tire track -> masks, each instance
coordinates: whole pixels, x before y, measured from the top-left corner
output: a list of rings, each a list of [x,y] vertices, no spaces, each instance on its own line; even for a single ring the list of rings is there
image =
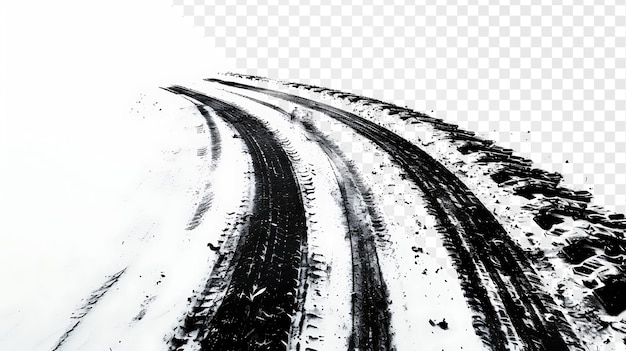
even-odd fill
[[[92,292],[90,296],[84,304],[77,311],[72,314],[71,319],[75,320],[64,334],[60,338],[52,349],[52,351],[56,351],[60,349],[71,334],[78,326],[82,320],[91,310],[94,306],[119,280],[126,270],[126,267],[118,272],[108,277],[101,287]]]
[[[217,127],[212,117],[206,107],[196,103],[195,106],[204,118],[209,129],[211,146],[211,162],[209,168],[211,172],[215,169],[219,161],[221,154],[221,138]],[[210,209],[213,198],[213,193],[211,190],[211,182],[209,178],[204,189],[205,193],[202,198],[192,218],[187,225],[186,230],[192,230],[199,226],[205,213]]]
[[[530,261],[522,250],[508,235],[495,218],[463,183],[447,169],[418,147],[390,131],[368,120],[325,104],[289,94],[239,83],[207,78],[207,81],[258,92],[304,106],[325,114],[350,127],[384,149],[406,173],[409,178],[424,192],[426,199],[437,218],[444,235],[447,246],[455,261],[470,306],[480,315],[474,325],[489,347],[499,350],[505,350],[519,338],[524,350],[568,350],[563,336],[572,337],[572,332],[563,314],[555,308],[552,298],[543,292]],[[489,298],[488,285],[493,285],[504,306],[504,311],[496,307]],[[510,321],[513,330],[504,332],[500,324],[504,321],[505,326]]]
[[[299,283],[299,270],[302,258],[301,244],[306,241],[305,213],[296,177],[287,153],[273,134],[258,120],[242,110],[225,102],[179,86],[167,88],[173,92],[190,97],[212,108],[222,118],[239,132],[252,157],[257,189],[253,203],[253,213],[250,219],[249,231],[243,235],[237,248],[240,255],[234,265],[232,280],[221,304],[213,317],[205,321],[203,331],[199,338],[201,350],[285,350],[293,315],[297,305],[296,296]]]
[[[249,219],[252,212],[251,200],[254,196],[254,188],[251,175],[253,173],[251,159],[242,170],[247,175],[248,183],[240,193],[232,192],[233,196],[240,195],[239,205],[230,212],[225,213],[225,225],[216,245],[206,244],[210,249],[217,252],[217,257],[210,268],[210,272],[203,288],[194,292],[188,299],[188,309],[180,324],[174,331],[173,335],[167,337],[170,351],[198,349],[200,345],[186,346],[197,341],[199,333],[205,328],[206,321],[213,317],[224,297],[231,281],[234,269],[234,263],[241,257],[237,247],[241,239],[248,230],[249,226]],[[232,137],[239,139],[237,132],[231,125],[225,126],[236,134]],[[241,153],[247,154],[244,143],[240,141]]]
[[[302,125],[308,137],[317,143],[325,153],[333,170],[341,196],[345,219],[348,227],[352,256],[353,273],[352,318],[352,336],[350,341],[349,350],[391,350],[390,318],[387,297],[386,285],[380,269],[374,236],[384,229],[380,215],[377,210],[370,192],[365,186],[358,172],[337,146],[312,124],[305,121]],[[248,96],[240,95],[246,98],[283,114],[286,118],[290,118],[290,114],[281,108],[263,101]],[[363,208],[369,216],[364,216]]]

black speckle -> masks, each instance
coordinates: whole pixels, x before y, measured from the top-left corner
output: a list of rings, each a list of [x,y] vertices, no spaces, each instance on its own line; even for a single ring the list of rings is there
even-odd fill
[[[445,318],[440,322],[436,322],[431,319],[429,319],[429,324],[434,327],[437,326],[444,330],[447,330],[449,327],[448,323],[446,322]]]
[[[449,327],[447,321],[446,323],[445,317],[442,321],[437,324],[441,329],[445,330],[449,329],[447,328]]]

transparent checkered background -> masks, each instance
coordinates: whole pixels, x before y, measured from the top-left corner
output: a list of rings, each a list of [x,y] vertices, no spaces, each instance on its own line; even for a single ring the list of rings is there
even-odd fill
[[[466,5],[452,5],[428,0],[417,3],[396,1],[392,4],[370,1],[349,5],[326,1],[322,5],[271,0],[235,4],[231,1],[215,0],[206,4],[199,0],[173,0],[174,7],[204,30],[206,37],[228,58],[235,71],[346,90],[407,106],[460,125],[532,159],[540,168],[563,173],[566,184],[577,189],[591,190],[596,196],[596,202],[619,212],[626,212],[626,2],[618,0],[572,5],[557,0],[534,4],[518,1],[501,4],[491,1],[468,1]]]

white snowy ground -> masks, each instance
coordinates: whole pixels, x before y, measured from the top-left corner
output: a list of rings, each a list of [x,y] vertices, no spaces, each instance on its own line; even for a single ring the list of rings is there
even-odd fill
[[[202,258],[198,269],[207,269],[208,254],[194,255],[188,240],[200,239],[183,230],[193,205],[195,191],[203,175],[198,169],[204,161],[196,156],[195,146],[208,141],[195,133],[194,124],[203,123],[200,116],[192,117],[190,104],[155,88],[178,77],[203,75],[224,67],[223,60],[202,40],[202,35],[174,16],[167,1],[140,0],[131,3],[119,0],[90,4],[76,0],[40,1],[27,2],[1,2],[2,20],[0,130],[0,274],[2,278],[0,306],[0,350],[50,350],[72,323],[71,317],[110,276],[127,267],[119,282],[103,297],[101,306],[90,310],[98,319],[84,321],[82,338],[118,343],[116,330],[126,330],[146,302],[157,315],[146,313],[144,330],[164,328],[167,318],[177,318],[187,299],[172,295],[166,284],[184,284],[186,297],[196,285],[189,285],[186,275],[172,276],[165,271],[177,269],[174,253],[187,259]],[[121,306],[106,301],[116,296],[123,297]],[[206,250],[206,239],[202,237],[202,249]],[[84,341],[66,339],[76,345]],[[97,350],[110,349],[99,344]]]
[[[137,100],[133,111],[117,127],[126,131],[128,139],[118,133],[110,136],[110,144],[125,146],[109,166],[123,171],[105,173],[122,179],[115,179],[93,174],[94,184],[75,183],[72,179],[51,179],[60,165],[41,165],[41,171],[24,180],[36,184],[46,177],[45,185],[56,184],[58,189],[44,191],[45,197],[26,198],[32,208],[31,217],[22,219],[23,236],[2,236],[2,249],[10,248],[11,252],[1,252],[8,265],[1,266],[3,276],[13,287],[4,291],[0,309],[1,349],[51,350],[74,321],[69,317],[79,314],[86,299],[106,281],[106,277],[126,268],[120,279],[88,312],[64,343],[64,349],[99,349],[105,346],[115,349],[134,349],[138,346],[156,349],[164,344],[162,339],[173,330],[186,309],[187,299],[200,282],[215,255],[206,245],[210,242],[215,245],[225,224],[226,213],[233,212],[238,208],[241,191],[246,189],[247,163],[241,145],[223,123],[218,123],[222,136],[224,158],[213,174],[207,174],[211,153],[198,157],[198,150],[210,144],[207,128],[201,134],[196,127],[204,123],[204,119],[190,102],[161,90],[155,89]],[[206,215],[202,224],[192,231],[185,231],[208,177],[212,180],[215,206]],[[86,173],[90,170],[95,155],[87,153],[84,157],[76,157],[71,161]],[[64,207],[61,211],[49,211],[59,199]],[[105,180],[117,185],[108,195]],[[52,212],[54,217],[47,216],[45,212]]]

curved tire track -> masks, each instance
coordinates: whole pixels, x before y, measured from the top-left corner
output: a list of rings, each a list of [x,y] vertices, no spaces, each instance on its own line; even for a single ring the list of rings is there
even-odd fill
[[[523,343],[522,347],[527,350],[568,350],[562,335],[572,336],[571,330],[563,314],[555,308],[551,297],[538,290],[534,269],[522,249],[513,241],[491,213],[456,176],[418,147],[385,128],[358,116],[322,103],[285,93],[244,84],[216,79],[206,79],[227,86],[254,91],[295,103],[325,114],[345,124],[372,141],[386,151],[424,193],[427,201],[437,216],[448,247],[455,260],[462,284],[471,307],[484,316],[485,328],[475,323],[478,332],[492,348],[499,350],[508,349],[510,342],[518,338]],[[488,296],[486,284],[493,284],[504,306],[504,310],[497,309]],[[499,322],[503,313],[509,316],[504,320],[511,323],[514,331],[504,334]],[[487,280],[481,268],[486,269]]]
[[[210,170],[213,171],[216,167],[219,161],[221,154],[221,139],[219,131],[209,112],[204,105],[195,103],[196,107],[204,118],[209,128],[211,148],[211,157]],[[192,218],[189,222],[186,229],[188,230],[192,230],[199,226],[205,213],[210,209],[213,198],[213,194],[211,190],[211,181],[209,180],[205,186],[205,192]]]
[[[296,177],[287,153],[272,133],[258,120],[240,109],[222,101],[182,87],[174,86],[167,90],[190,97],[212,108],[217,114],[238,131],[249,150],[252,158],[257,190],[254,197],[253,213],[250,219],[249,230],[241,239],[237,249],[240,255],[235,265],[231,283],[221,304],[213,317],[204,323],[204,333],[198,337],[202,350],[282,350],[286,348],[292,316],[297,305],[296,296],[302,253],[300,249],[302,242],[306,241],[306,225],[303,205]]]
[[[381,220],[375,205],[359,174],[339,148],[311,123],[304,122],[302,125],[309,138],[315,141],[326,154],[334,173],[340,193],[349,234],[352,256],[352,272],[353,284],[352,307],[352,336],[350,341],[349,350],[391,350],[390,318],[387,297],[386,285],[380,269],[374,236],[377,228],[381,229]],[[248,96],[240,95],[246,98],[283,114],[286,118],[290,118],[290,114],[279,107]],[[365,218],[359,210],[364,208],[369,216]]]

